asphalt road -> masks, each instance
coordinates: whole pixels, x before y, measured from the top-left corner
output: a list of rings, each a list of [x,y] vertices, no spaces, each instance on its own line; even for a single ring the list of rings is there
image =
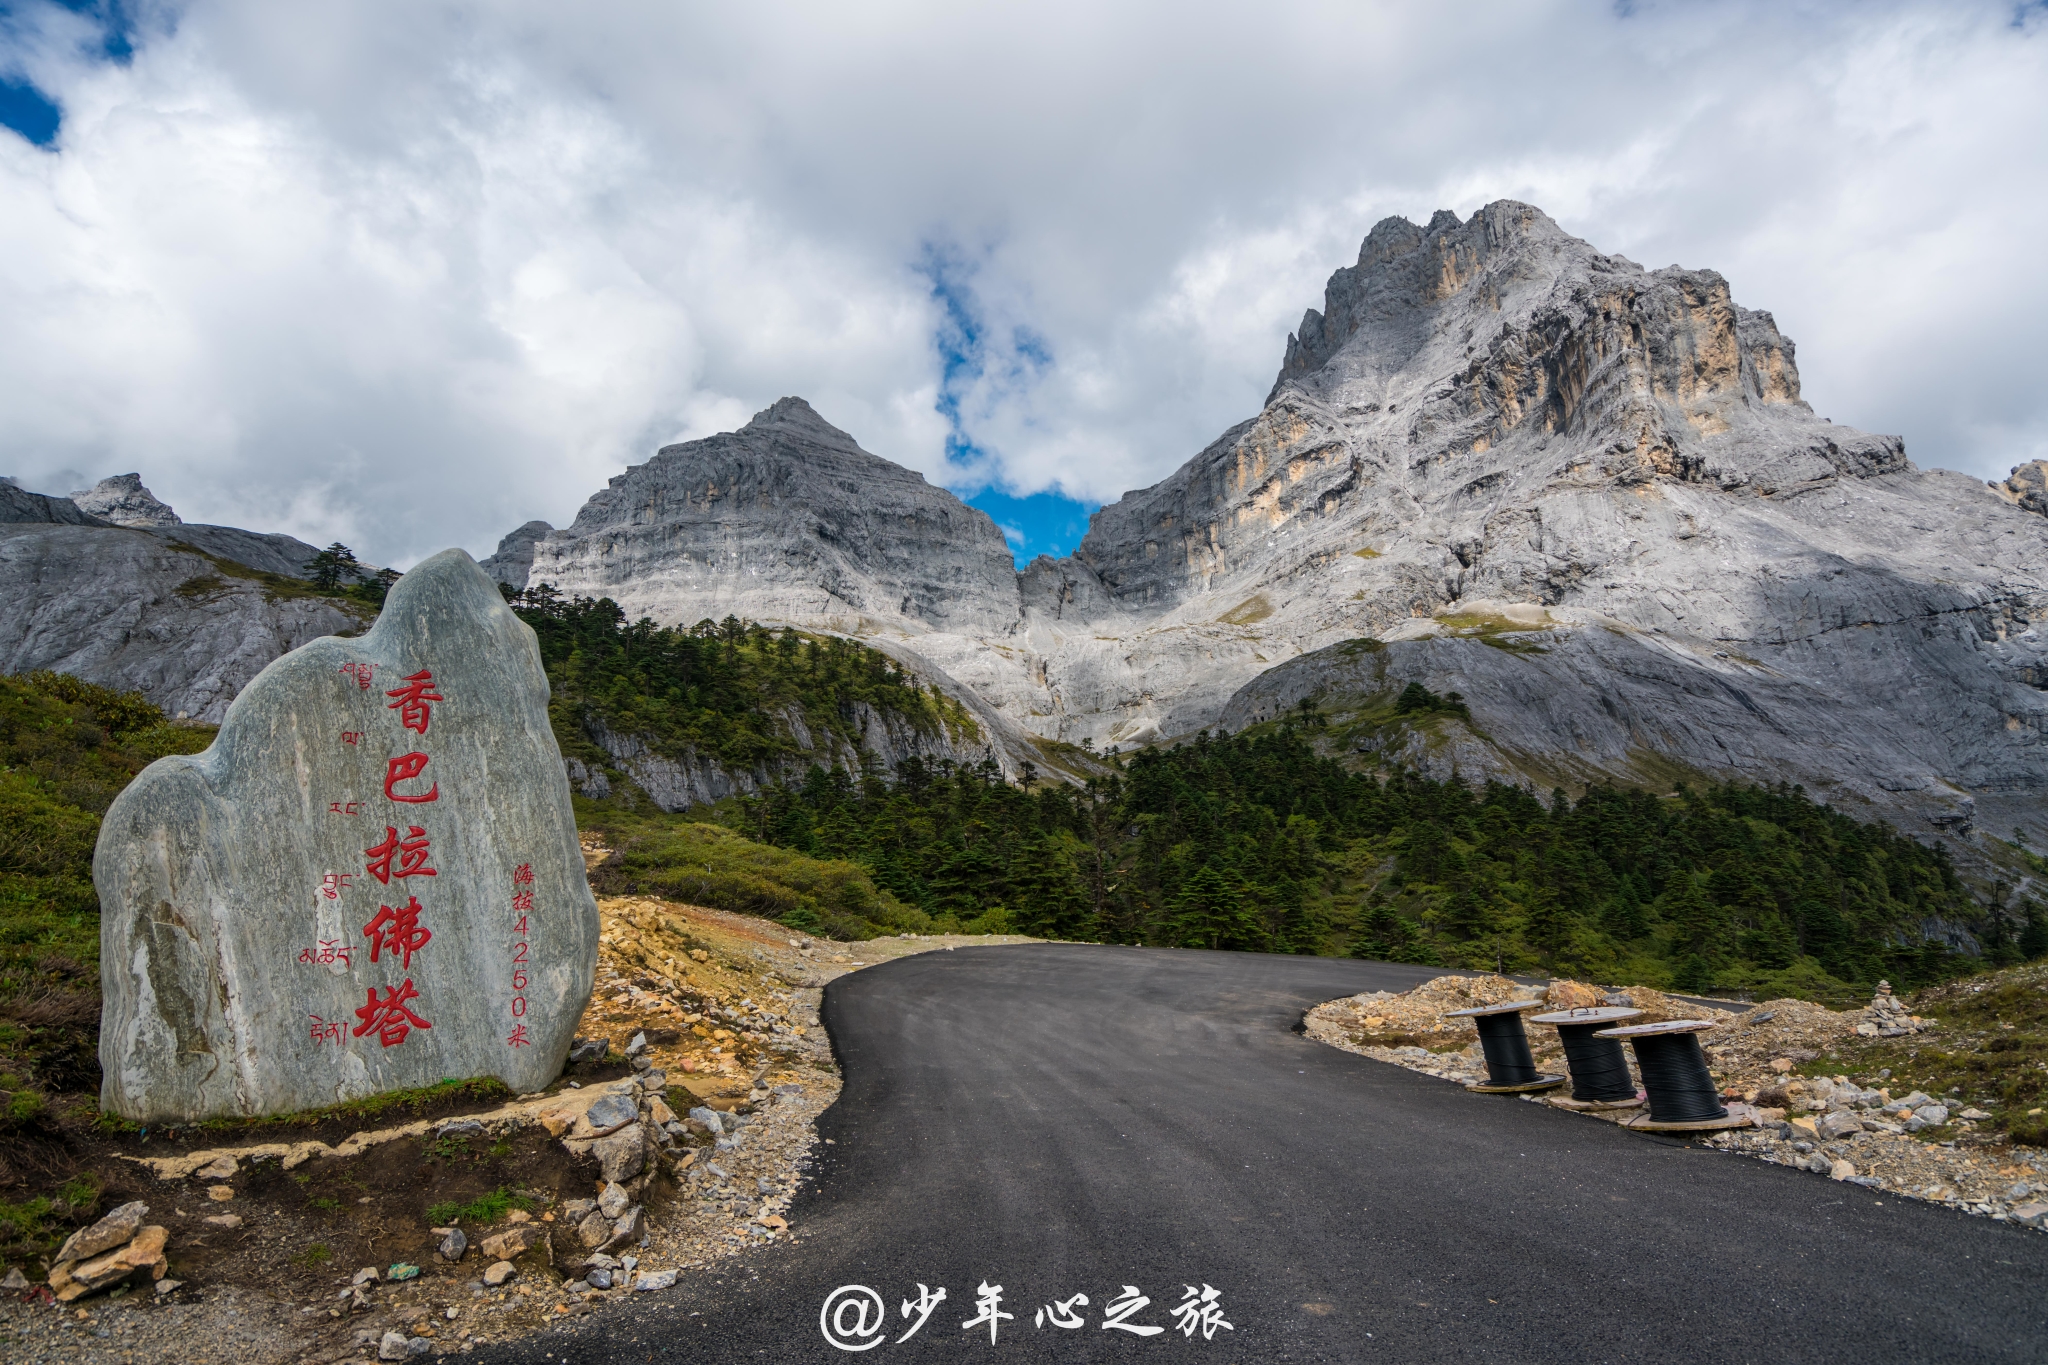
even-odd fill
[[[710,1277],[482,1357],[523,1362],[846,1361],[821,1335],[820,1308],[841,1285],[873,1288],[889,1315],[865,1361],[1771,1361],[1806,1358],[1869,1361],[2048,1361],[2048,1237],[1504,1098],[1486,1096],[1311,1042],[1294,1031],[1306,1007],[1341,994],[1411,986],[1431,970],[1342,960],[1045,944],[931,953],[860,971],[829,987],[823,1009],[845,1072],[845,1093],[821,1121],[824,1159],[790,1216],[803,1240],[757,1256],[754,1272]],[[1191,1286],[1216,1289],[1214,1336],[1183,1336],[1175,1311]],[[1142,1338],[1100,1326],[1126,1284],[1152,1301],[1126,1321],[1169,1330]],[[947,1295],[911,1340],[899,1306],[923,1284]],[[1000,1331],[965,1330],[982,1283],[1002,1287]],[[1084,1292],[1079,1329],[1034,1325],[1039,1309]],[[850,1336],[858,1326],[857,1304],[839,1315]]]

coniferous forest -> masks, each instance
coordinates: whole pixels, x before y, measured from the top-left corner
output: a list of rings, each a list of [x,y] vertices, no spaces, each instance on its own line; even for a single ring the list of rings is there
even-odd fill
[[[848,719],[858,705],[902,717],[916,728],[969,734],[975,725],[960,703],[925,685],[885,655],[843,639],[769,630],[731,617],[685,630],[659,626],[647,618],[631,623],[611,599],[565,598],[548,585],[507,595],[518,615],[535,629],[552,690],[555,727],[566,752],[603,759],[590,745],[587,732],[593,723],[643,738],[659,751],[679,756],[688,751],[743,770],[802,754],[789,720],[800,719],[810,734],[858,743],[858,731]]]
[[[1989,964],[2048,953],[2048,911],[2018,906],[1987,913],[1958,878],[1946,851],[1820,805],[1798,788],[1706,786],[1664,793],[1594,787],[1578,796],[1354,771],[1316,750],[1314,708],[1236,736],[1210,734],[1120,757],[1086,787],[1052,779],[1010,784],[994,766],[903,762],[893,774],[817,767],[762,794],[677,817],[697,830],[714,818],[740,840],[599,816],[630,843],[599,889],[664,889],[839,934],[958,927],[1080,940],[1367,957],[1450,967],[1546,971],[1694,990],[1756,990],[1848,999],[1882,977],[1905,989]],[[825,729],[857,701],[943,724],[971,723],[946,699],[865,646],[728,621],[687,632],[626,622],[612,602],[565,601],[539,593],[515,604],[540,633],[565,747],[583,743],[587,718],[732,762],[790,755],[786,739],[761,717],[792,704]],[[1402,713],[1464,709],[1412,683],[1400,697]],[[1968,927],[1985,950],[1982,960],[1951,951],[1942,931]]]
[[[1337,953],[1425,964],[1559,972],[1600,980],[1658,980],[1689,991],[1800,985],[1823,992],[1886,978],[1901,986],[1923,984],[1974,966],[1921,932],[1932,921],[1974,925],[1983,919],[1939,845],[1929,847],[1818,805],[1796,788],[1709,787],[1666,796],[1594,787],[1575,802],[1556,791],[1545,801],[1517,788],[1353,773],[1314,751],[1305,728],[1290,721],[1257,736],[1209,737],[1133,755],[1118,773],[1081,788],[1049,783],[1025,792],[984,769],[942,773],[907,764],[893,782],[823,772],[744,804],[741,827],[755,839],[869,868],[877,885],[933,916],[969,920],[997,904],[1013,930],[1050,937],[1297,953]],[[2047,923],[2038,916],[2011,926],[2038,953]],[[2022,944],[1994,942],[1997,958],[2016,958]]]

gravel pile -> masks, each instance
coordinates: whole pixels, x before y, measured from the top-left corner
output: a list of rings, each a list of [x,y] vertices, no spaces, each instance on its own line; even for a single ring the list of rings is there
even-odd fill
[[[1698,1135],[1702,1145],[1806,1170],[1820,1176],[1903,1197],[1942,1203],[1963,1212],[2048,1231],[2048,1153],[2024,1146],[1979,1145],[1976,1125],[1991,1115],[1942,1097],[1855,1084],[1847,1075],[1802,1074],[1832,1049],[1854,1039],[1893,1038],[1926,1032],[1935,1026],[1907,1010],[1882,982],[1869,1007],[1839,1012],[1798,1000],[1775,1000],[1738,1013],[1705,1007],[1644,988],[1604,989],[1564,980],[1533,988],[1497,977],[1439,977],[1405,993],[1374,992],[1328,1002],[1307,1013],[1307,1034],[1326,1044],[1461,1085],[1485,1079],[1484,1059],[1471,1020],[1444,1017],[1453,1010],[1520,999],[1541,999],[1553,1009],[1621,1003],[1645,1010],[1645,1022],[1673,1018],[1711,1019],[1721,1026],[1700,1036],[1709,1067],[1728,1105],[1748,1107],[1757,1126]],[[1554,1030],[1533,1024],[1527,1030],[1538,1070],[1564,1075],[1565,1061]],[[1623,1122],[1632,1111],[1586,1114],[1596,1121]],[[1527,1095],[1523,1102],[1548,1104],[1555,1095]]]

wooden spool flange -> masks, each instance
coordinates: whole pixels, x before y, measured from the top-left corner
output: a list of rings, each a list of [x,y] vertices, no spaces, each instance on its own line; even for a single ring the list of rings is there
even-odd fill
[[[1565,1096],[1556,1096],[1548,1099],[1549,1105],[1574,1112],[1591,1113],[1600,1113],[1640,1107],[1646,1103],[1646,1098],[1641,1096],[1615,1101],[1581,1101]]]
[[[1568,1083],[1569,1078],[1565,1076],[1544,1075],[1531,1082],[1522,1084],[1498,1086],[1482,1082],[1470,1083],[1466,1088],[1473,1093],[1490,1094],[1508,1094],[1534,1092],[1556,1088]]]
[[[1525,1012],[1529,1010],[1541,1008],[1544,1002],[1537,1000],[1521,1000],[1469,1008],[1445,1013],[1444,1018],[1465,1017],[1472,1017]]]
[[[1632,1007],[1612,1006],[1604,1006],[1566,1010],[1531,1016],[1529,1022],[1554,1025],[1569,1024],[1607,1023],[1618,1026],[1623,1020],[1640,1017],[1644,1011]],[[1603,1031],[1602,1036],[1608,1036],[1609,1031]]]
[[[1634,1025],[1623,1026],[1600,1030],[1596,1036],[1626,1039],[1630,1038],[1668,1034],[1703,1032],[1721,1026],[1718,1021],[1681,1019]]]
[[[1739,1112],[1732,1108],[1725,1118],[1692,1122],[1662,1123],[1654,1122],[1645,1114],[1622,1120],[1620,1126],[1632,1131],[1655,1132],[1679,1132],[1710,1131],[1755,1126],[1756,1120],[1754,1113],[1746,1110]]]

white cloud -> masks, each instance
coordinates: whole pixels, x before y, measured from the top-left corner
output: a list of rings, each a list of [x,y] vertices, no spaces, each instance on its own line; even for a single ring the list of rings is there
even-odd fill
[[[347,540],[369,558],[405,563],[452,540],[479,550],[531,515],[565,523],[586,494],[664,441],[728,429],[782,394],[801,394],[872,449],[939,478],[1106,498],[1162,477],[1265,396],[1286,334],[1377,218],[1524,197],[1607,251],[1718,269],[1797,340],[1809,399],[1837,421],[1904,434],[1916,460],[1993,474],[2048,447],[2048,401],[2034,377],[2048,302],[2048,262],[2033,242],[2048,205],[2048,66],[2042,20],[1993,4],[1606,6],[1559,1],[1439,7],[936,4],[739,6],[367,3],[320,7],[219,0],[155,14],[125,68],[86,59],[76,16],[32,8],[0,54],[58,97],[67,115],[54,153],[0,133],[0,450],[31,487],[133,469],[185,515]],[[957,394],[986,462],[965,474],[944,465],[936,304],[918,264],[934,246],[963,260],[988,347],[983,379]],[[1014,343],[1020,328],[1052,356],[1041,366]]]

